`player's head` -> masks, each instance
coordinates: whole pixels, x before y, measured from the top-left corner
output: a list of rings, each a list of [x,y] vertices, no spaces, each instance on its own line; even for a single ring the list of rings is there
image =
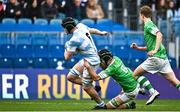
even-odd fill
[[[71,31],[75,26],[76,28],[76,22],[72,17],[69,17],[65,18],[62,22],[62,24],[61,24],[63,28],[64,28],[67,33],[73,33]]]
[[[99,55],[101,61],[100,66],[103,68],[101,69],[106,69],[108,67],[109,63],[107,62],[109,62],[113,59],[113,55],[112,54],[109,50],[105,49],[101,49],[103,50],[98,51],[98,55]]]
[[[144,20],[144,18],[151,18],[152,16],[152,10],[149,6],[145,5],[146,6],[142,6],[140,9],[140,16],[141,20]]]

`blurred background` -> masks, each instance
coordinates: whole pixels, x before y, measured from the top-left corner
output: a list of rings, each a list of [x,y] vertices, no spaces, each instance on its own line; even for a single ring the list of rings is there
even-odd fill
[[[71,36],[64,34],[61,25],[62,19],[70,16],[75,18],[78,22],[82,22],[90,27],[94,27],[103,30],[111,32],[111,34],[105,37],[93,35],[93,37],[98,49],[106,48],[111,50],[115,55],[120,56],[126,65],[132,68],[137,67],[146,57],[145,53],[130,49],[130,45],[133,41],[140,45],[144,45],[143,34],[143,25],[139,18],[139,8],[143,5],[148,5],[152,8],[153,14],[153,20],[158,26],[164,37],[164,43],[166,46],[170,61],[173,68],[179,68],[179,51],[180,43],[179,45],[180,30],[180,0],[0,0],[0,68],[57,68],[57,62],[65,68],[71,68],[81,57],[79,56],[74,58],[69,62],[65,62],[63,58],[64,44]]]
[[[77,22],[81,22],[90,27],[94,27],[101,30],[110,32],[110,35],[104,36],[92,35],[98,49],[107,48],[115,55],[120,57],[126,66],[130,67],[133,70],[147,58],[147,53],[131,49],[130,46],[135,41],[138,45],[145,46],[143,35],[143,24],[139,18],[139,8],[143,5],[148,5],[152,8],[153,14],[153,20],[157,25],[163,34],[164,38],[163,42],[167,50],[169,61],[178,78],[180,73],[180,48],[180,0],[0,0],[0,78],[0,99],[78,99],[84,99],[89,98],[85,93],[80,86],[74,85],[67,81],[66,76],[68,72],[74,65],[77,62],[81,59],[80,55],[75,56],[69,61],[64,61],[64,44],[71,36],[64,33],[63,29],[61,25],[63,19],[70,16],[76,19]],[[161,77],[152,75],[147,75],[152,84],[161,94],[160,98],[173,99],[180,99],[179,93],[174,87]],[[112,79],[107,79],[96,83],[102,86],[103,88],[100,94],[102,98],[109,99],[115,96],[119,93],[120,89],[114,82]]]

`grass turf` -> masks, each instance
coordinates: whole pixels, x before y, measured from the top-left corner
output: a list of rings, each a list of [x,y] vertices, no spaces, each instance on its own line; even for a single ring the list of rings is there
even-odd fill
[[[0,111],[74,111],[78,112],[83,111],[88,111],[94,112],[94,109],[93,111],[91,110],[95,104],[95,102],[94,101],[86,100],[0,100]],[[136,100],[136,109],[130,110],[122,110],[125,111],[142,111],[180,111],[180,100],[161,100],[157,99],[152,105],[146,106],[145,104],[146,100]],[[110,110],[110,112],[115,112],[120,110]],[[103,112],[106,110],[100,110],[102,111],[97,111],[99,112]]]

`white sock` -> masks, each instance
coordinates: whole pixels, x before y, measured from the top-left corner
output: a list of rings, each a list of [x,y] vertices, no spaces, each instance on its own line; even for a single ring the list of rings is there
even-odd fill
[[[102,107],[106,106],[105,105],[104,101],[100,102],[102,103],[97,104],[97,106]]]
[[[153,89],[152,87],[149,91],[150,95],[152,95],[155,91],[154,87]]]

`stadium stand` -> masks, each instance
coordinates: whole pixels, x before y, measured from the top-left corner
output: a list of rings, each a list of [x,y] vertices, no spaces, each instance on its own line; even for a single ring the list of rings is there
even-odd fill
[[[50,57],[54,58],[58,58],[63,59],[64,57],[64,45],[50,45],[49,48],[50,53]]]
[[[31,45],[27,45],[23,44],[25,45],[22,44],[21,45],[17,45],[16,50],[16,57],[23,58],[32,58],[34,53],[33,52],[32,46]]]
[[[98,19],[97,21],[97,25],[103,25],[114,26],[112,25],[116,24],[113,20],[105,18],[103,19]]]
[[[14,61],[14,67],[19,68],[28,68],[29,66],[28,60],[25,58],[15,58]]]
[[[2,24],[11,25],[12,24],[16,24],[16,20],[11,18],[5,18],[2,20]]]
[[[26,25],[31,24],[32,24],[32,23],[31,19],[25,18],[21,18],[19,19],[18,20],[18,24]]]
[[[161,22],[160,20],[160,30],[163,34],[166,39],[168,35],[167,34],[167,21],[166,20],[162,20]]]
[[[113,35],[113,44],[114,46],[121,45],[127,45],[128,41],[126,35],[124,33],[114,32]]]
[[[49,50],[47,45],[33,45],[33,49],[34,57],[42,57],[40,58],[44,57],[43,58],[49,57]]]
[[[2,57],[14,58],[13,57],[15,56],[12,54],[15,54],[16,48],[15,50],[15,45],[11,44],[3,44],[5,45],[1,45],[0,48],[0,52]]]
[[[14,67],[13,64],[13,60],[10,58],[9,58],[4,57],[0,58],[0,68],[13,68]]]
[[[62,59],[56,58],[50,58],[48,59],[49,63],[49,68],[56,68],[57,67],[57,63],[60,61],[62,61]]]
[[[35,19],[34,24],[39,25],[47,25],[48,23],[49,22],[45,19],[41,18],[37,19]]]
[[[0,33],[0,37],[1,41],[0,40],[0,45],[5,44],[11,44],[12,42],[11,41],[11,37],[7,35],[9,34],[6,34]]]
[[[62,23],[62,19],[51,19],[50,21],[50,25],[60,25]]]
[[[48,40],[46,34],[44,33],[34,33],[36,34],[32,34],[32,44],[35,45],[47,45],[48,44]]]
[[[18,33],[17,35],[16,33],[15,44],[18,45],[25,44],[26,45],[30,45],[31,43],[31,37],[30,33]]]
[[[173,22],[173,27],[174,25],[173,29],[175,34],[175,36],[180,37],[180,30],[179,32],[180,26],[180,20],[176,20],[174,21]]]
[[[32,63],[32,67],[35,68],[49,68],[49,63],[47,59],[48,58],[34,58]]]
[[[63,33],[63,29],[60,24],[63,21],[60,19],[52,19],[48,24],[48,21],[44,19],[38,19],[33,22],[29,19],[23,18],[18,20],[17,25],[15,19],[11,19],[7,18],[9,19],[4,19],[0,25],[0,39],[1,37],[0,46],[0,68],[57,68],[57,62],[60,61],[62,62],[64,67],[70,68],[81,58],[80,55],[74,57],[69,61],[64,61],[64,45],[67,40],[71,37],[71,35],[67,35]],[[126,28],[122,25],[116,23],[111,20],[107,19],[102,19],[97,21],[97,24],[93,20],[87,19],[80,21],[89,26],[95,27],[101,30],[110,31],[111,35],[103,36],[92,35],[98,50],[104,48],[108,49],[113,52],[114,55],[119,56],[126,65],[132,68],[137,67],[140,63],[146,59],[146,53],[145,53],[131,49],[130,46],[133,41],[140,45],[144,45],[143,34],[142,32],[133,32]],[[176,66],[176,61],[174,58],[170,58],[170,61],[173,68],[177,67]],[[175,25],[175,31],[177,35],[179,35],[178,31],[179,25]],[[164,24],[162,24],[161,27],[164,28]]]
[[[82,23],[88,26],[94,26],[95,22],[94,20],[90,19],[84,19],[80,21],[82,22],[80,23]]]
[[[49,45],[60,45],[61,44],[61,40],[59,38],[59,34],[57,33],[48,33],[47,36],[48,41]]]

